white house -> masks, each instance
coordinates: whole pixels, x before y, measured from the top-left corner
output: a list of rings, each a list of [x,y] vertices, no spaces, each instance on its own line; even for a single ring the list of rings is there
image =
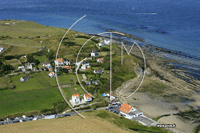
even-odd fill
[[[18,66],[18,69],[24,69],[26,67],[22,66]]]
[[[119,110],[120,110],[120,114],[124,116],[126,118],[131,119],[135,116],[134,115],[132,112],[136,110],[136,109],[131,106],[131,105],[125,103],[124,102],[122,106],[121,106]]]
[[[143,114],[144,113],[138,110],[135,110],[131,113],[135,116],[134,117],[142,116]]]
[[[5,49],[2,47],[0,47],[0,53]]]
[[[99,44],[98,42],[98,45],[103,47],[104,46],[105,46],[104,42],[102,40]]]
[[[98,83],[98,81],[92,81],[92,83],[97,85]]]
[[[42,66],[49,67],[47,66],[51,66],[50,62],[44,61],[46,62],[42,63]]]
[[[55,77],[55,73],[54,72],[50,72],[48,75],[52,78],[53,77]]]
[[[91,56],[93,57],[98,56],[97,52],[95,50],[91,52]]]
[[[100,74],[104,72],[102,69],[97,69],[92,72]]]
[[[81,69],[84,70],[87,68],[90,68],[89,62],[85,62],[83,63],[82,64]]]
[[[87,102],[91,102],[92,100],[91,94],[84,94],[84,100]]]
[[[67,60],[63,62],[67,65],[70,65],[70,62]]]
[[[108,39],[105,39],[104,42],[105,44],[110,45],[111,43],[112,42]]]
[[[27,80],[31,77],[28,76],[24,76],[20,78],[20,82],[21,80],[22,82]]]
[[[58,59],[54,61],[56,66],[64,65],[64,62],[62,58],[56,58]]]
[[[73,103],[77,104],[81,104],[79,103],[81,102],[79,94],[74,94],[73,93],[72,98]]]
[[[86,65],[82,65],[81,68],[83,70],[87,69],[86,68]]]
[[[31,66],[36,64],[34,63],[27,63],[27,69],[31,69],[32,71],[33,67],[34,66]]]
[[[21,69],[24,73],[26,70],[24,66],[23,66],[18,66],[18,69]]]

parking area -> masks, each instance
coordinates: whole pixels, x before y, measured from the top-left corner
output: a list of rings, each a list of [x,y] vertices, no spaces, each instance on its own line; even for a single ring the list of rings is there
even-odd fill
[[[155,122],[152,120],[144,116],[137,116],[139,117],[134,117],[133,120],[143,123],[148,126],[150,126],[154,125]]]

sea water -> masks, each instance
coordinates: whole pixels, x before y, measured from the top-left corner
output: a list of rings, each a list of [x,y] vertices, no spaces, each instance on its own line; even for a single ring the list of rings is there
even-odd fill
[[[14,0],[9,0],[5,1],[0,1],[0,19],[12,19],[34,21],[40,24],[64,28],[68,28],[77,20],[84,15],[88,15],[75,25],[72,29],[81,32],[92,34],[96,34],[105,31],[101,28],[113,29],[119,31],[124,32],[144,38],[146,44],[150,44],[185,53],[200,58],[200,0],[22,0],[18,1]]]

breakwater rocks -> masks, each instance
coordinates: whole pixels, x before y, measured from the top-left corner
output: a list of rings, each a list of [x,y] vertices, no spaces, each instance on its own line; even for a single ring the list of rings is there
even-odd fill
[[[200,58],[195,56],[193,56],[189,54],[184,53],[180,51],[169,50],[169,49],[164,48],[156,46],[154,46],[150,44],[144,46],[149,49],[150,52],[153,52],[158,51],[171,54],[181,56],[188,58],[195,59],[196,60],[200,60]]]

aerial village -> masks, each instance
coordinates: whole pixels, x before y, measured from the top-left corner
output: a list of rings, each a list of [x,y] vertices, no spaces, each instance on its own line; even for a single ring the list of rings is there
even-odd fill
[[[103,80],[99,77],[105,76],[104,80],[109,80],[109,66],[106,70],[105,67],[105,63],[104,65],[105,57],[106,56],[99,56],[98,49],[98,48],[103,47],[107,46],[105,45],[110,45],[111,41],[108,39],[102,40],[104,39],[98,38],[100,39],[96,39],[100,42],[96,44],[97,48],[95,49],[91,49],[89,56],[85,58],[81,61],[70,62],[68,59],[59,57],[55,61],[54,59],[48,60],[43,61],[45,62],[38,63],[35,59],[31,59],[33,60],[33,62],[28,62],[28,57],[30,61],[30,57],[27,55],[20,57],[21,60],[26,62],[22,65],[19,65],[17,69],[26,75],[23,76],[19,78],[20,82],[28,82],[33,78],[35,78],[30,75],[30,73],[38,72],[42,72],[44,71],[49,72],[45,75],[45,78],[49,77],[48,78],[52,79],[56,77],[57,74],[58,78],[61,73],[67,73],[65,74],[72,73],[70,74],[76,73],[76,69],[80,74],[81,82],[86,87],[95,86],[103,84]],[[143,115],[143,113],[132,106],[126,103],[120,103],[120,101],[117,96],[115,96],[114,92],[105,92],[101,94],[103,95],[102,96],[105,100],[110,101],[109,106],[105,108],[105,109],[124,117],[124,118],[131,119],[138,121],[144,125],[148,125],[150,126],[154,122],[148,118]],[[69,100],[70,104],[74,107],[77,107],[89,104],[93,102],[94,98],[90,93],[80,94],[78,93],[74,93]],[[56,118],[55,114],[53,117],[49,117],[47,115],[45,119]],[[71,79],[69,80],[73,81],[75,80],[69,76],[71,75],[66,75]],[[90,76],[88,77],[86,73],[88,73],[86,72],[90,71]],[[5,49],[1,47],[0,51],[1,52]],[[27,120],[26,116],[23,116],[25,120],[25,117]],[[44,43],[42,40],[40,43]],[[50,52],[49,48],[47,52]],[[43,46],[44,50],[45,46]],[[108,49],[106,52],[108,53]],[[73,89],[77,90],[76,88]]]

